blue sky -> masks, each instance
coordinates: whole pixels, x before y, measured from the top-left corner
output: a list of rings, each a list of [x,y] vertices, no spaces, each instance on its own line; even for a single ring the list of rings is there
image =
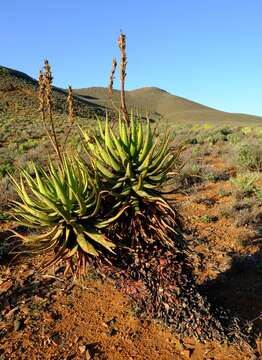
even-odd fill
[[[121,29],[126,33],[128,62],[126,88],[131,89],[147,86],[157,86],[177,95],[226,111],[262,115],[262,0],[141,0],[111,1],[101,0],[97,1],[79,0],[10,0],[1,2],[0,23],[1,44],[0,49],[0,65],[18,69],[36,78],[44,58],[48,58],[53,67],[54,83],[58,86],[65,87],[70,83],[74,87],[107,86],[112,57],[118,56],[117,39]]]

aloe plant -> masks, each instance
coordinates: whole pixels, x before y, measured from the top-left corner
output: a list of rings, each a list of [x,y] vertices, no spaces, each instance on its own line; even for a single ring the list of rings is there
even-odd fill
[[[33,175],[31,175],[25,170],[21,171],[20,181],[13,180],[17,192],[21,201],[14,201],[14,216],[19,223],[28,227],[42,230],[40,234],[35,236],[29,235],[25,235],[15,232],[14,235],[20,238],[26,246],[27,250],[36,253],[51,249],[55,249],[55,256],[48,265],[52,264],[64,258],[69,260],[70,266],[75,255],[78,259],[78,268],[85,267],[86,260],[101,256],[106,256],[106,252],[113,252],[115,244],[106,237],[99,229],[107,226],[115,218],[109,219],[100,218],[101,190],[97,181],[91,177],[88,170],[83,162],[78,157],[69,157],[64,154],[61,165],[57,168],[50,160],[48,170],[40,169],[33,165]]]
[[[99,136],[95,136],[90,137],[88,133],[82,130],[90,160],[100,177],[104,187],[110,192],[114,200],[111,213],[119,211],[125,207],[132,209],[128,213],[131,221],[136,228],[139,222],[141,227],[136,232],[141,230],[142,224],[138,217],[143,214],[155,230],[162,242],[171,243],[169,236],[165,236],[170,229],[172,231],[175,224],[175,214],[171,207],[164,199],[160,190],[161,185],[165,182],[176,164],[180,150],[179,148],[172,148],[172,137],[168,132],[162,141],[154,138],[152,131],[150,122],[148,119],[144,129],[142,120],[135,118],[131,113],[130,120],[130,127],[120,115],[117,129],[112,129],[109,124],[109,120],[107,116],[104,127],[98,118],[99,132]]]
[[[159,193],[160,186],[167,180],[168,174],[174,167],[179,152],[178,149],[171,150],[171,136],[168,132],[162,141],[155,140],[153,136],[149,119],[144,132],[142,119],[137,120],[131,113],[130,122],[130,128],[126,123],[119,115],[118,128],[118,132],[109,127],[109,118],[107,116],[104,128],[98,118],[99,130],[99,136],[94,136],[90,137],[88,133],[82,130],[90,154],[90,158],[96,168],[114,195],[124,199],[127,203],[132,204],[139,210],[137,200],[141,199],[156,200]],[[163,199],[158,198],[161,202]]]

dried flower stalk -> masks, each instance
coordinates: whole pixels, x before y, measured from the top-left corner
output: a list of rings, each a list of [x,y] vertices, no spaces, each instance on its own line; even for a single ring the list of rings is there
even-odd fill
[[[74,116],[73,99],[73,91],[71,86],[69,85],[68,89],[67,104],[68,117],[68,121],[70,125],[68,129],[67,133],[65,137],[64,145],[64,149],[65,149],[68,139],[73,127],[75,120]]]
[[[53,79],[51,69],[48,60],[45,60],[44,65],[44,74],[41,70],[39,76],[39,100],[40,104],[39,108],[41,115],[42,120],[45,130],[56,153],[61,164],[62,162],[62,157],[56,134],[53,118],[53,110],[52,87],[52,81]],[[47,109],[51,130],[48,127],[46,119],[46,111]]]
[[[118,39],[118,44],[121,54],[120,74],[121,86],[121,110],[123,117],[128,125],[129,125],[129,118],[125,100],[125,88],[126,68],[127,64],[126,47],[126,38],[125,34],[121,33]]]
[[[71,86],[69,84],[68,91],[67,101],[68,115],[68,119],[70,124],[72,124],[74,122],[73,113],[73,91]]]
[[[117,65],[117,62],[115,58],[114,57],[112,61],[112,65],[109,81],[109,97],[112,102],[113,99],[113,86],[115,77],[115,73]]]
[[[115,58],[113,58],[112,62],[112,66],[109,79],[109,88],[108,86],[109,99],[111,102],[113,107],[116,111],[117,114],[119,112],[119,108],[115,105],[113,98],[113,88],[115,76],[116,66],[117,68],[117,62]],[[111,127],[113,128],[116,121],[116,116],[115,116],[112,122],[112,123]]]

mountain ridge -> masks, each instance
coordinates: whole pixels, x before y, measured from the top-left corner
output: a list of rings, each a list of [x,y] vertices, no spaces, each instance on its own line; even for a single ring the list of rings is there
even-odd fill
[[[129,108],[135,107],[141,109],[143,106],[143,110],[150,109],[152,114],[156,114],[169,120],[182,120],[195,122],[196,121],[221,121],[234,120],[246,121],[253,120],[262,122],[262,117],[246,114],[225,112],[176,95],[171,94],[165,90],[151,86],[126,91],[126,101]],[[108,98],[108,89],[104,87],[93,87],[74,89],[75,93],[82,96],[86,96],[89,100],[102,105],[112,107]],[[113,100],[117,107],[120,103],[120,90],[114,90]]]
[[[143,115],[149,114],[153,120],[183,121],[190,122],[224,122],[237,121],[249,123],[250,122],[258,122],[262,124],[262,117],[246,114],[225,112],[173,94],[163,89],[152,86],[147,86],[126,91],[126,102],[129,111],[132,107]],[[0,66],[0,115],[6,113],[22,114],[27,113],[28,117],[31,109],[34,115],[38,110],[37,87],[37,80],[21,71],[2,66]],[[104,115],[106,111],[113,111],[120,106],[120,90],[114,90],[113,95],[112,102],[109,100],[107,87],[92,87],[74,89],[74,103],[76,110],[76,115],[84,117],[88,117],[96,115]],[[66,102],[67,90],[54,86],[53,89],[55,110],[62,114],[66,112]]]

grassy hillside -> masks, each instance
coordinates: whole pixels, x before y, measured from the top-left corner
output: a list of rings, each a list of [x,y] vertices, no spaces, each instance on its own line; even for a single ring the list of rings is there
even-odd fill
[[[4,174],[12,168],[22,168],[33,159],[39,159],[49,151],[49,144],[39,116],[38,101],[37,81],[24,73],[4,67],[0,67],[0,173]],[[185,99],[177,96],[172,95],[165,91],[154,87],[148,87],[126,92],[128,110],[135,109],[144,115],[148,113],[151,119],[155,120],[161,133],[166,126],[175,128],[182,127],[186,132],[188,137],[196,138],[196,133],[190,134],[190,128],[197,127],[200,123],[211,124],[210,127],[239,126],[254,126],[262,124],[262,118],[249,115],[233,114],[222,112]],[[74,113],[77,120],[81,125],[94,129],[96,125],[95,114],[104,116],[106,111],[110,111],[114,107],[108,98],[108,89],[99,87],[75,90],[74,103]],[[65,131],[68,127],[66,105],[67,91],[54,87],[53,90],[55,121],[59,139],[63,144]],[[74,128],[69,140],[73,147],[77,146],[79,142],[78,128]],[[119,107],[120,92],[115,89],[113,97],[115,106]]]
[[[237,124],[238,122],[243,125],[243,123],[250,124],[262,123],[262,118],[256,116],[241,114],[230,113],[219,111],[197,103],[171,94],[161,89],[154,87],[146,87],[126,92],[127,102],[128,108],[135,108],[144,113],[148,112],[153,118],[158,119],[162,118],[171,122],[185,121],[188,122],[218,122],[218,124],[225,123]],[[108,91],[106,88],[98,87],[90,87],[92,88],[80,89],[76,89],[75,93],[79,94],[95,104],[111,107],[112,105],[108,98]],[[115,89],[113,99],[115,104],[118,105],[120,97],[120,92]]]
[[[38,91],[37,81],[24,73],[4,67],[0,67],[0,176],[17,168],[21,168],[28,164],[32,159],[40,159],[46,155],[50,150],[50,146],[40,118],[39,110]],[[66,103],[67,95],[67,91],[55,87],[53,88],[54,114],[55,126],[58,131],[58,136],[63,144],[65,130],[69,127],[69,123],[67,119],[67,108]],[[81,125],[94,127],[94,114],[105,115],[105,108],[74,96],[74,114],[78,121]],[[78,131],[75,128],[70,139],[73,144],[77,143],[74,134]]]
[[[24,117],[35,117],[38,113],[37,81],[24,73],[4,67],[0,67],[0,116]],[[94,113],[99,113],[103,112],[103,109],[90,102],[81,100],[76,96],[74,100],[75,114],[82,117],[90,117],[94,115]],[[67,93],[65,90],[54,87],[53,95],[54,99],[54,111],[58,114],[64,114],[66,111],[66,99]]]
[[[144,115],[149,114],[152,119],[158,120],[163,119],[168,122],[175,123],[182,121],[191,122],[217,122],[217,125],[224,123],[247,125],[261,123],[262,118],[250,115],[228,113],[216,110],[189,100],[171,94],[161,89],[154,87],[146,87],[126,92],[127,107],[135,109]],[[25,118],[38,118],[37,81],[29,76],[19,71],[0,66],[0,119],[7,118],[21,121]],[[112,109],[113,107],[108,97],[108,89],[101,87],[91,87],[82,89],[75,89],[74,107],[75,111],[75,115],[84,118],[91,118],[96,114],[104,115],[106,109]],[[54,87],[54,110],[57,115],[62,115],[66,114],[66,90]],[[120,92],[115,89],[113,99],[114,103],[118,108],[120,99]]]

